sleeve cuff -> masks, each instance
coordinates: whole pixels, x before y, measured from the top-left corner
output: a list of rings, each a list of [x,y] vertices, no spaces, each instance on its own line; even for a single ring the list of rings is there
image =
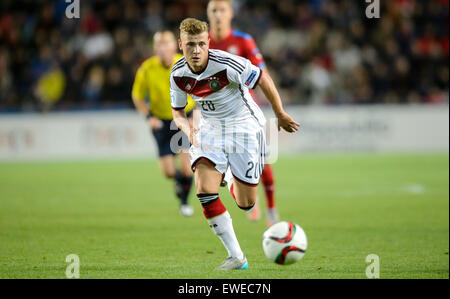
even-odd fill
[[[172,105],[172,109],[177,110],[177,111],[184,110],[186,108],[187,104],[183,107],[173,107]]]
[[[254,87],[253,85],[252,89],[255,89],[257,86],[259,82],[262,75],[263,70],[260,68],[259,69],[259,75],[256,81],[255,82]]]

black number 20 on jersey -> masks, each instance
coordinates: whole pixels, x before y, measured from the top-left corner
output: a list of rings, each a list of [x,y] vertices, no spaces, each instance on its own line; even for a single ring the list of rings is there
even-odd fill
[[[200,104],[201,102],[202,110],[205,111],[215,111],[215,107],[212,101],[201,101]]]

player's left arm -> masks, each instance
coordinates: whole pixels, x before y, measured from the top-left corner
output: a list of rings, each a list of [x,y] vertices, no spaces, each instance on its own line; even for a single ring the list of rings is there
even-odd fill
[[[284,110],[280,95],[269,73],[252,64],[250,60],[234,56],[235,59],[244,65],[242,73],[237,75],[237,82],[249,88],[253,89],[259,86],[270,103],[275,114],[278,119],[278,131],[281,127],[286,131],[292,133],[298,131],[300,124],[293,120]]]
[[[292,133],[298,131],[300,124],[292,119],[288,114],[284,111],[282,103],[281,98],[275,85],[272,79],[268,73],[262,70],[261,71],[261,76],[257,84],[262,90],[265,95],[269,101],[275,114],[278,119],[278,129],[282,128],[286,131]]]
[[[258,67],[252,64],[250,60],[234,55],[230,55],[230,59],[239,66],[242,68],[240,69],[236,69],[230,68],[231,80],[250,89],[254,89],[257,85],[260,87],[270,103],[275,114],[278,119],[278,129],[282,128],[288,132],[295,132],[300,128],[300,124],[296,122],[284,111],[280,95],[272,79],[269,74]]]

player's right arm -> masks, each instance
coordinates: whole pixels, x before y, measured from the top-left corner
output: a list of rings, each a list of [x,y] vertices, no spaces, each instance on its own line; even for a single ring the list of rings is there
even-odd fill
[[[186,134],[186,136],[189,136],[189,140],[192,145],[197,146],[197,144],[194,134],[195,136],[195,131],[193,127],[192,122],[189,121],[186,115],[185,110],[184,108],[180,109],[176,109],[172,108],[172,111],[173,119],[178,128]]]
[[[185,109],[187,105],[187,94],[177,86],[174,80],[172,74],[170,77],[170,93],[171,97],[172,113],[173,119],[178,128],[182,131],[189,137],[190,143],[197,147],[197,143],[194,137],[194,133],[195,131],[193,127],[193,122],[188,120]]]
[[[136,108],[140,114],[148,119],[148,123],[152,130],[158,130],[162,125],[161,121],[157,117],[151,116],[149,106],[146,102],[145,98],[148,93],[147,87],[145,83],[145,70],[142,64],[136,74],[135,80],[133,84],[132,91],[132,99],[134,104]]]

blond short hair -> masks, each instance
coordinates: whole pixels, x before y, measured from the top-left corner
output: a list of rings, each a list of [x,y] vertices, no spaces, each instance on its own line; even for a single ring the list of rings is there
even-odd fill
[[[180,36],[182,33],[186,33],[190,35],[196,35],[200,34],[204,32],[208,32],[209,31],[208,24],[205,22],[198,20],[194,18],[187,18],[182,21],[180,25]]]
[[[221,1],[229,3],[231,6],[233,4],[233,0],[209,0],[209,2],[207,3],[213,2],[217,2]]]

